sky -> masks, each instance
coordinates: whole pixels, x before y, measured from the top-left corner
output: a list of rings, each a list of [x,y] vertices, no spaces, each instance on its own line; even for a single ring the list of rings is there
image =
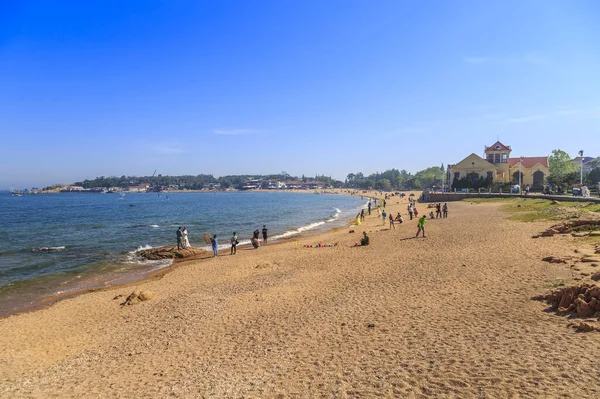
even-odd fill
[[[480,154],[498,139],[513,149],[512,156],[543,156],[560,147],[574,157],[583,149],[585,155],[600,157],[600,2],[594,0],[380,1],[325,0],[221,1],[88,0],[84,1],[0,0],[0,188],[24,188],[79,181],[99,176],[150,175],[156,170],[162,175],[205,174],[265,174],[285,171],[293,175],[328,175],[342,180],[350,173],[371,173],[393,168],[415,172],[426,167],[457,162],[472,153]]]

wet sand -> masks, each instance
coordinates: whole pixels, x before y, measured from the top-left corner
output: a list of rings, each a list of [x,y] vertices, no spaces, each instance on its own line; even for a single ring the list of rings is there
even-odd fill
[[[495,203],[473,205],[466,203],[449,203],[451,217],[426,222],[427,238],[414,239],[416,220],[408,221],[392,230],[373,214],[363,225],[300,238],[299,244],[340,243],[334,248],[296,248],[295,240],[254,250],[240,247],[238,254],[181,264],[166,275],[132,285],[93,292],[61,301],[48,308],[0,320],[0,397],[215,397],[296,398],[445,397],[451,398],[568,397],[600,397],[596,354],[600,346],[600,333],[579,334],[568,328],[566,319],[544,311],[546,306],[529,298],[546,291],[558,279],[570,280],[574,275],[567,265],[542,262],[541,257],[570,255],[581,244],[568,235],[533,240],[531,236],[550,226],[551,222],[521,223],[508,220]],[[124,308],[118,304],[136,288],[154,292],[153,300]],[[393,197],[387,212],[406,214],[406,202]],[[371,246],[352,248],[363,230],[370,231]]]

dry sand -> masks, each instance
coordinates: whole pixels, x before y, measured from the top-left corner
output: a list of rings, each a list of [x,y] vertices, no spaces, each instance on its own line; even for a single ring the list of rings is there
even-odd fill
[[[373,215],[351,235],[348,227],[316,236],[304,236],[299,243],[339,242],[338,248],[296,249],[294,241],[254,249],[240,248],[237,255],[181,264],[162,278],[67,299],[45,309],[0,320],[0,397],[68,397],[297,398],[446,397],[451,398],[600,397],[598,359],[600,333],[579,334],[567,326],[566,319],[544,311],[544,304],[529,299],[534,295],[546,292],[556,279],[570,280],[572,272],[567,265],[542,262],[541,257],[570,255],[579,244],[570,235],[531,239],[552,223],[521,223],[508,220],[495,204],[450,203],[450,218],[427,221],[427,238],[413,239],[417,220],[409,221],[391,231]],[[129,295],[134,288],[153,291],[154,299],[133,306],[119,307],[124,298],[113,300],[116,295]],[[372,231],[370,247],[350,248],[363,230]],[[399,203],[395,196],[387,211],[406,213],[406,202]]]

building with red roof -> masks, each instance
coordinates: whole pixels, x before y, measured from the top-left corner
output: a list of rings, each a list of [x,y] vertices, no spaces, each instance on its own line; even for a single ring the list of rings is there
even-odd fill
[[[473,153],[461,161],[456,164],[448,166],[448,175],[449,181],[454,181],[466,178],[476,183],[482,179],[486,179],[491,183],[508,183],[517,184],[521,182],[522,187],[530,186],[533,189],[542,189],[549,174],[549,169],[548,156],[534,157],[511,157],[512,148],[498,141],[490,146],[485,146],[483,158]]]

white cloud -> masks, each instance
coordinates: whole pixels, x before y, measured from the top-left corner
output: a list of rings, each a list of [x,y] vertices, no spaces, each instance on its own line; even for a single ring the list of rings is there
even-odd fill
[[[468,63],[475,64],[483,63],[488,61],[492,58],[486,57],[475,57],[469,56],[463,58],[463,61]]]
[[[227,135],[231,136],[240,135],[247,135],[259,133],[258,132],[257,130],[249,129],[217,129],[213,132],[218,135]]]
[[[504,122],[506,123],[525,123],[540,120],[549,118],[548,117],[548,115],[538,114],[533,114],[535,115],[531,115],[514,118],[509,119]]]

